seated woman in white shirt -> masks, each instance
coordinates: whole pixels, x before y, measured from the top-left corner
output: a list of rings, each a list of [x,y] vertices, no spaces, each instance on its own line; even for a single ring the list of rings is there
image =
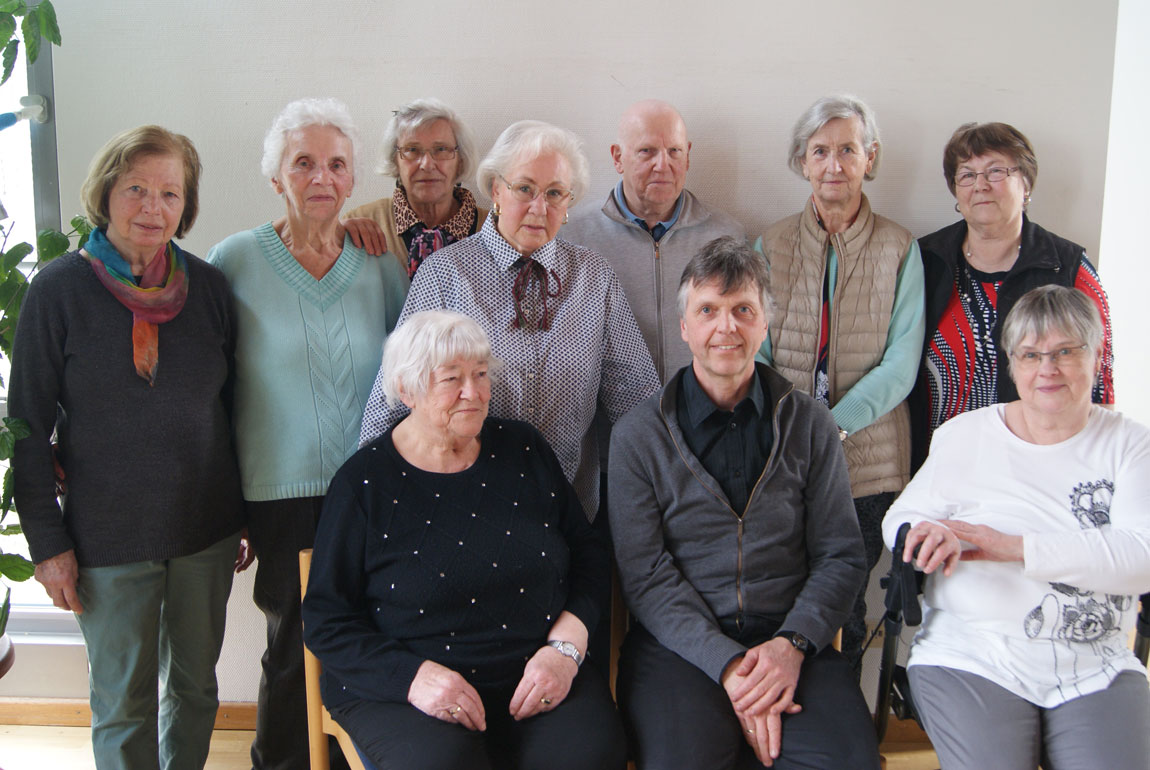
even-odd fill
[[[1099,372],[1103,330],[1096,306],[1078,290],[1050,285],[1032,290],[1017,303],[1006,320],[1002,337],[1020,399],[961,414],[936,430],[927,461],[886,515],[882,531],[889,546],[904,522],[912,525],[902,557],[927,573],[924,622],[910,651],[909,671],[916,704],[943,768],[1150,768],[1150,694],[1144,669],[1126,644],[1137,613],[1137,595],[1150,590],[1150,429],[1091,402],[1091,390]]]

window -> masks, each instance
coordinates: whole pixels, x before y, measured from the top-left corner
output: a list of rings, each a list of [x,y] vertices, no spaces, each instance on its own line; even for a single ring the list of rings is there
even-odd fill
[[[44,46],[35,64],[27,68],[22,47],[11,77],[0,92],[0,113],[19,110],[19,98],[27,94],[38,94],[47,98],[49,120],[44,123],[22,121],[0,132],[0,200],[9,217],[4,221],[5,230],[9,229],[8,246],[24,241],[35,244],[37,231],[47,227],[60,228],[60,218],[55,133],[52,111],[53,88],[51,58],[51,46]],[[8,630],[17,633],[79,633],[73,614],[53,608],[41,584],[30,581],[12,584],[12,609]],[[27,546],[16,537],[4,538],[3,548],[7,552],[19,552],[27,556]],[[0,374],[7,383],[9,363],[5,358],[0,365]],[[7,412],[5,402],[0,404],[3,415]],[[28,270],[33,265],[29,257]]]

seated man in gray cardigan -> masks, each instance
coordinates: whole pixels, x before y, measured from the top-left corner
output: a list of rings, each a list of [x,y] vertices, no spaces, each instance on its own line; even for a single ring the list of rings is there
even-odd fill
[[[610,456],[610,523],[625,600],[635,619],[623,648],[616,688],[641,768],[879,768],[878,749],[866,704],[846,661],[830,645],[849,611],[864,577],[863,549],[837,429],[829,412],[767,366],[754,362],[770,321],[769,277],[763,259],[740,240],[727,237],[711,241],[685,266],[678,294],[681,334],[693,353],[693,362],[674,375],[660,392],[632,410],[614,428]]]

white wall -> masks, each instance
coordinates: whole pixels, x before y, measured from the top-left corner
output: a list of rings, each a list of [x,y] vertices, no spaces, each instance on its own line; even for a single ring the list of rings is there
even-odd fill
[[[941,176],[941,149],[955,126],[970,120],[1005,120],[1029,134],[1042,165],[1031,213],[1036,220],[1098,253],[1118,0],[966,0],[955,5],[916,1],[825,0],[820,3],[583,0],[579,3],[398,3],[391,0],[316,3],[312,0],[250,0],[240,3],[203,0],[55,0],[65,44],[54,56],[63,211],[77,210],[78,191],[92,153],[116,131],[149,121],[192,136],[204,158],[200,221],[184,244],[200,255],[223,236],[278,216],[283,208],[257,171],[263,132],[283,103],[302,95],[335,95],[350,103],[367,140],[355,204],[382,196],[392,182],[369,174],[379,133],[396,105],[417,96],[436,95],[458,108],[485,149],[506,124],[526,116],[555,122],[577,131],[587,142],[595,181],[589,205],[598,205],[615,178],[607,153],[619,112],[637,97],[660,96],[679,105],[694,143],[689,184],[703,198],[730,211],[753,232],[800,207],[810,188],[784,168],[787,134],[799,111],[828,92],[854,91],[877,110],[886,150],[878,179],[866,187],[876,209],[922,235],[956,219]],[[224,700],[253,697],[262,629],[245,581],[234,592],[220,688]]]
[[[1150,375],[1150,348],[1146,344],[1146,295],[1150,282],[1150,263],[1144,245],[1146,241],[1146,211],[1150,201],[1147,183],[1150,178],[1150,154],[1145,145],[1146,130],[1150,123],[1150,104],[1147,100],[1146,80],[1150,74],[1150,53],[1141,37],[1150,27],[1150,5],[1140,0],[1121,0],[1118,18],[1112,105],[1107,162],[1101,248],[1106,260],[1100,271],[1110,299],[1115,335],[1116,363],[1115,385],[1120,409],[1146,424],[1150,424],[1150,401],[1144,400]]]

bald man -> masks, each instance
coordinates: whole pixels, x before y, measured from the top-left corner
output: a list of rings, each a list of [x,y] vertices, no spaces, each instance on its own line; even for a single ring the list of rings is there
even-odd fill
[[[689,166],[691,143],[682,117],[672,105],[660,100],[643,100],[632,105],[621,117],[617,142],[609,148],[614,165],[621,178],[599,211],[583,211],[560,232],[563,239],[598,251],[613,265],[663,382],[692,360],[691,353],[680,334],[676,298],[681,272],[689,260],[708,242],[725,235],[745,240],[745,229],[731,217],[710,209],[684,187]]]

